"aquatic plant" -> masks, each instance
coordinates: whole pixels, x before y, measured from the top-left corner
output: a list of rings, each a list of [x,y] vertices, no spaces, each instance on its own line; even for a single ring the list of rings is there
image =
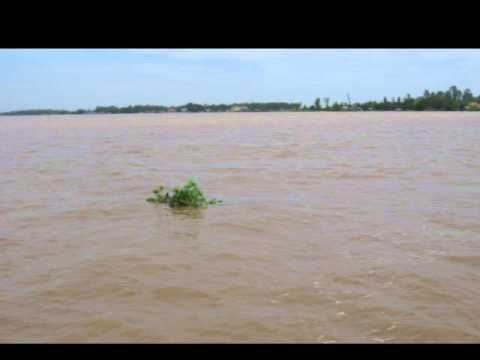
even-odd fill
[[[187,183],[187,184],[182,187],[175,187],[168,192],[165,187],[161,186],[153,190],[154,196],[146,199],[147,202],[159,204],[163,203],[167,204],[172,208],[186,207],[197,208],[205,208],[209,205],[215,205],[223,202],[220,200],[214,199],[208,200],[198,186],[194,179],[190,178]]]

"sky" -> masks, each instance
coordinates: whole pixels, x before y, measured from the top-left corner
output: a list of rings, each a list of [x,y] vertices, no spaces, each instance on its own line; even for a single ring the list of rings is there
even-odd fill
[[[480,49],[0,49],[0,112],[27,109],[93,109],[97,106],[125,106],[139,104],[175,106],[191,102],[203,104],[280,101],[299,102],[312,105],[316,97],[328,97],[333,101],[346,101],[349,93],[353,103],[402,96],[409,93],[413,96],[420,96],[425,89],[439,91],[455,85],[462,89],[469,88],[476,94],[480,94]]]

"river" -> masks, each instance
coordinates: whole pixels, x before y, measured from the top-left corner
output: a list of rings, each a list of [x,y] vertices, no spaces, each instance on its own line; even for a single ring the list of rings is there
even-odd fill
[[[320,113],[246,113],[156,114],[0,117],[0,342],[288,342],[331,343],[480,342],[480,113],[436,112]],[[202,210],[176,210],[144,201],[154,187],[183,185],[192,175],[209,198],[221,198],[225,203]]]

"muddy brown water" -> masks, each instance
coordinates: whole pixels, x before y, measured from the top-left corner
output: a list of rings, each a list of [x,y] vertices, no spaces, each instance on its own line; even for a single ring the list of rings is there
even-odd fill
[[[322,342],[480,342],[480,113],[287,113],[169,114],[0,117],[0,342]],[[222,198],[225,204],[198,211],[176,211],[144,202],[156,185],[181,185],[193,174],[208,197]]]

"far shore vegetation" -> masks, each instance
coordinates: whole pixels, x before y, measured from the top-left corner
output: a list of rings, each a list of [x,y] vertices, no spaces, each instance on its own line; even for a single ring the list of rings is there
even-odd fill
[[[107,106],[99,106],[92,110],[79,109],[75,111],[43,109],[13,111],[1,113],[1,115],[55,115],[78,114],[120,114],[143,113],[188,113],[211,112],[257,112],[304,111],[308,112],[317,111],[480,111],[480,96],[475,96],[470,89],[461,90],[452,85],[447,91],[433,91],[425,90],[422,96],[413,97],[409,94],[403,97],[394,97],[390,98],[384,97],[382,101],[352,102],[350,96],[346,95],[346,102],[331,102],[329,97],[317,97],[312,106],[300,103],[274,102],[256,103],[258,102],[210,105],[189,103],[181,106],[139,105],[125,107]]]

